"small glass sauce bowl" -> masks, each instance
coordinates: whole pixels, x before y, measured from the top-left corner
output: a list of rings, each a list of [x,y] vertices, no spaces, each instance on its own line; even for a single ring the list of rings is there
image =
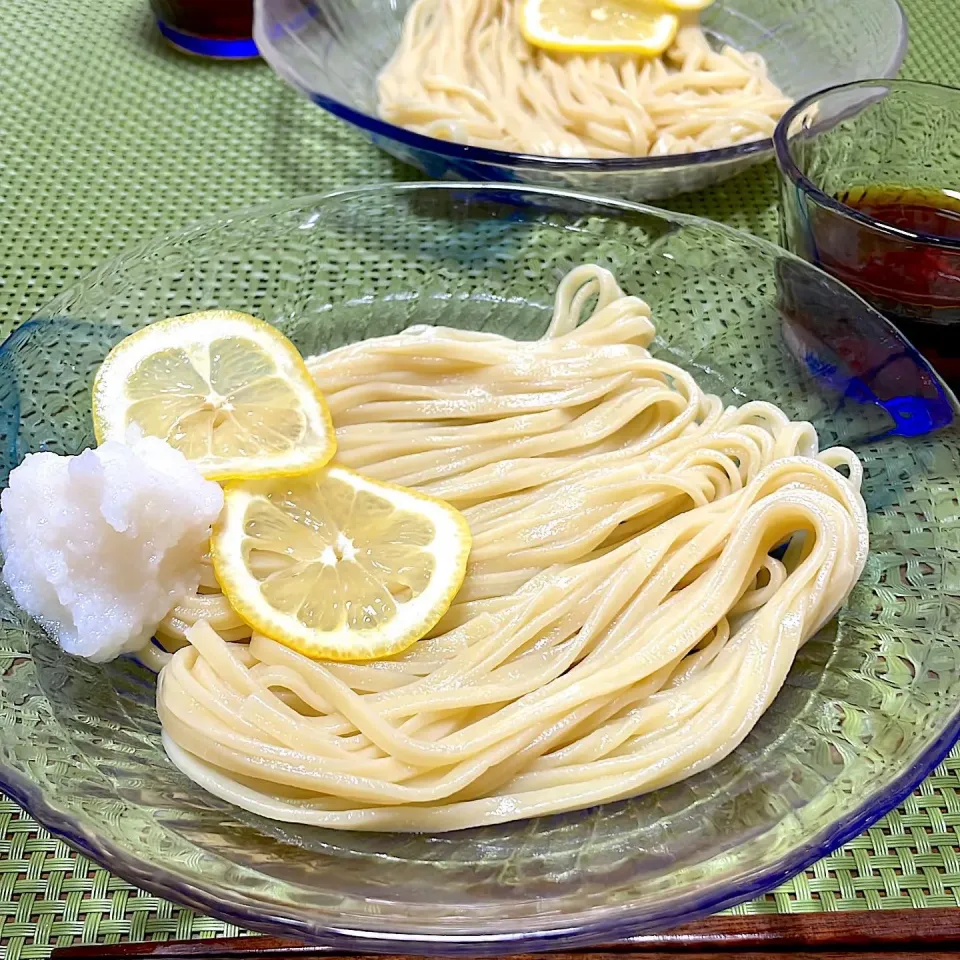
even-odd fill
[[[960,89],[935,84],[900,80],[871,80],[834,87],[801,100],[784,115],[773,136],[781,178],[781,239],[784,246],[843,281],[897,325],[955,389],[960,383]]]

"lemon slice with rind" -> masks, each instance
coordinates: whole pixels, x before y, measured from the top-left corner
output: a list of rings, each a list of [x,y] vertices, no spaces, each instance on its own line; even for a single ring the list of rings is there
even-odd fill
[[[124,339],[112,349],[98,371],[93,388],[93,418],[97,441],[124,440],[133,426],[144,434],[159,437],[194,461],[205,477],[216,480],[259,476],[292,475],[318,469],[331,459],[336,449],[335,436],[328,408],[294,345],[270,324],[243,313],[214,310],[158,321]]]
[[[656,56],[664,52],[674,40],[679,26],[678,17],[650,0],[538,0],[525,0],[521,13],[521,33],[530,44],[544,49],[570,53],[630,53],[645,56]]]
[[[225,506],[211,539],[214,568],[221,588],[236,611],[257,631],[313,659],[368,660],[398,653],[428,633],[450,606],[464,578],[472,538],[464,517],[448,503],[403,488],[370,480],[346,469],[334,466],[298,477],[233,482],[225,486]]]
[[[668,10],[678,12],[698,12],[704,10],[712,5],[716,0],[657,0],[658,3]]]

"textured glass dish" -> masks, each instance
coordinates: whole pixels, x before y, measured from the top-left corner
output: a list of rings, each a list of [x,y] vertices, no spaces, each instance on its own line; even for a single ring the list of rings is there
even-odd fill
[[[254,36],[262,56],[282,78],[318,105],[359,128],[380,148],[437,179],[500,181],[580,190],[635,200],[661,199],[717,183],[772,155],[771,139],[684,156],[598,160],[552,158],[465,146],[418,134],[378,119],[375,78],[398,44],[403,17],[413,0],[273,0],[256,0]],[[896,76],[907,49],[907,21],[897,0],[718,0],[701,15],[706,34],[715,42],[762,53],[774,79],[786,94],[797,100],[827,86],[864,79]]]
[[[64,656],[6,597],[0,594],[0,785],[50,829],[135,884],[241,924],[353,950],[488,954],[586,944],[664,927],[746,899],[788,877],[872,823],[908,793],[943,758],[960,729],[960,440],[955,402],[922,360],[879,315],[830,277],[774,246],[717,224],[628,204],[526,188],[430,184],[371,188],[284,203],[194,228],[113,261],[61,295],[39,318],[15,332],[0,353],[0,465],[4,474],[30,450],[78,451],[92,442],[88,395],[96,366],[125,332],[165,316],[219,306],[256,313],[279,326],[307,354],[426,321],[532,339],[545,331],[557,282],[572,265],[595,261],[613,270],[626,290],[651,301],[658,329],[655,354],[676,361],[729,402],[766,399],[817,425],[824,443],[849,443],[865,462],[873,548],[862,579],[837,621],[804,646],[782,692],[747,740],[715,769],[666,790],[593,810],[439,836],[348,833],[269,822],[233,808],[195,787],[167,761],[160,745],[152,674],[127,659],[100,667]],[[872,364],[857,366],[868,347]]]

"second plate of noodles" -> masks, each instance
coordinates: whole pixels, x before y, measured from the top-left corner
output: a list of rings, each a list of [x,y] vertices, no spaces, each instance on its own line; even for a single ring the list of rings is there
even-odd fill
[[[365,133],[375,145],[433,178],[535,184],[640,200],[666,198],[724,180],[772,152],[771,132],[788,104],[819,89],[862,78],[896,75],[906,49],[906,22],[897,0],[864,0],[852,5],[828,0],[720,0],[700,11],[654,0],[637,8],[619,0],[374,0],[330,0],[323,11],[307,0],[257,0],[256,39],[262,55],[284,80],[321,107]],[[674,37],[657,27],[665,12],[678,24]],[[565,52],[549,48],[552,37],[566,40]],[[646,33],[636,21],[651,21]]]
[[[625,294],[604,267],[576,267],[559,283],[550,327],[540,340],[525,342],[494,334],[425,326],[347,346],[308,360],[308,368],[327,398],[337,431],[338,461],[365,474],[442,498],[462,510],[474,537],[467,577],[453,604],[428,637],[399,655],[363,664],[314,661],[246,628],[210,578],[198,596],[176,608],[160,629],[173,657],[159,655],[158,707],[169,757],[192,779],[223,799],[269,818],[345,829],[440,832],[578,809],[664,787],[716,764],[742,741],[777,694],[800,646],[835,614],[859,578],[869,547],[859,459],[843,447],[820,451],[815,429],[763,401],[727,407],[681,368],[649,354],[656,327],[645,301]]]
[[[792,102],[772,81],[762,56],[727,44],[715,50],[696,21],[685,24],[663,56],[645,57],[627,54],[567,54],[538,49],[526,41],[519,27],[524,0],[416,0],[405,18],[399,47],[378,77],[379,112],[385,120],[429,136],[497,150],[545,156],[606,158],[656,156],[697,152],[770,137],[779,118]]]

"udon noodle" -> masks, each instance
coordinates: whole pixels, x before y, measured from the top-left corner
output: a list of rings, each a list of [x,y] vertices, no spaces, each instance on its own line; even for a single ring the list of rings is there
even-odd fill
[[[522,0],[415,0],[404,21],[399,47],[378,77],[379,113],[385,120],[431,137],[493,149],[549,156],[602,158],[680,154],[722,147],[771,136],[777,122],[791,102],[769,78],[762,56],[726,45],[715,51],[700,27],[692,22],[681,27],[671,47],[661,57],[643,58],[631,55],[569,55],[533,48],[521,35],[518,18]]]
[[[868,549],[860,462],[845,448],[818,451],[816,431],[765,402],[726,407],[679,367],[652,357],[647,349],[655,332],[645,302],[623,293],[606,269],[583,265],[561,281],[549,330],[540,341],[519,342],[493,334],[424,326],[345,347],[308,361],[338,424],[339,461],[370,476],[405,484],[450,500],[464,512],[475,538],[468,574],[458,597],[432,635],[397,656],[368,663],[315,662],[261,635],[251,635],[208,577],[202,594],[179,606],[164,623],[163,635],[183,644],[160,673],[158,704],[167,750],[180,769],[214,794],[269,818],[356,830],[445,831],[577,809],[663,787],[716,764],[742,741],[778,692],[800,645],[835,614],[860,574]]]

